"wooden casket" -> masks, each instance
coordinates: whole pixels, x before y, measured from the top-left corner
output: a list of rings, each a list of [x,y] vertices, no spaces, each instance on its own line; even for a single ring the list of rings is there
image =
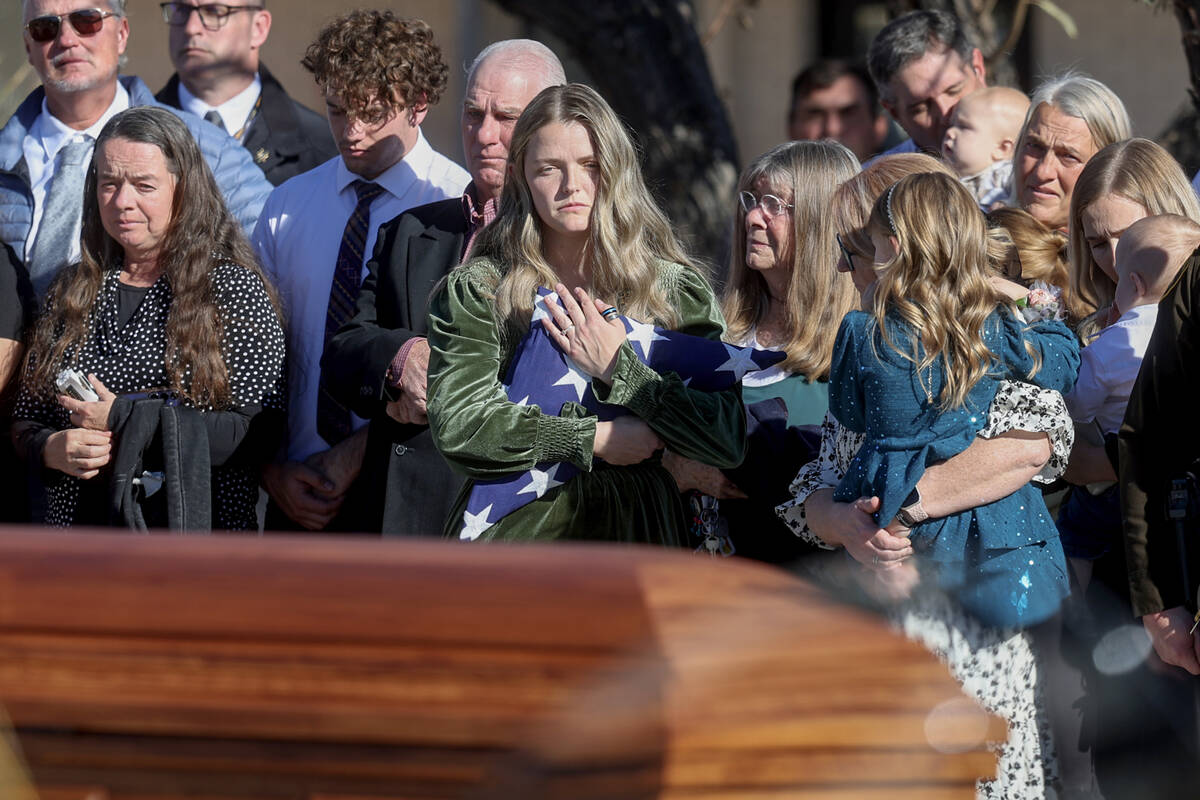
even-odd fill
[[[1005,724],[972,704],[935,658],[864,611],[837,603],[784,571],[734,559],[721,560],[653,549],[578,545],[505,547],[344,537],[168,536],[11,530],[0,534],[0,700],[41,800],[377,800],[381,798],[756,798],[932,800],[972,797],[975,779],[993,774],[996,762],[986,743],[1003,739]],[[23,797],[15,782],[5,798]]]

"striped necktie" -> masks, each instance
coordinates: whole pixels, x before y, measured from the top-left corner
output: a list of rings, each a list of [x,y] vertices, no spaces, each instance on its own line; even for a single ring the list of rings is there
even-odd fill
[[[330,292],[325,325],[324,339],[325,347],[335,332],[352,318],[361,281],[365,247],[370,221],[370,204],[385,190],[379,184],[356,180],[353,184],[358,199],[357,204],[346,224],[339,249]],[[331,447],[345,439],[351,432],[350,411],[328,392],[322,379],[318,392],[317,425],[319,434]]]
[[[84,171],[80,168],[93,146],[93,138],[85,134],[76,137],[59,151],[55,170],[45,196],[41,220],[27,259],[31,282],[38,298],[42,298],[53,278],[68,261],[80,236],[84,181]]]
[[[227,131],[223,119],[218,111],[212,109],[204,114],[203,118],[207,121],[218,127],[223,131]]]

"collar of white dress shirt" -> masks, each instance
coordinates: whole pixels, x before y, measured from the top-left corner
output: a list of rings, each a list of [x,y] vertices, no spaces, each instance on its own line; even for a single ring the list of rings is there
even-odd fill
[[[256,104],[262,89],[262,81],[256,72],[253,81],[243,90],[225,102],[217,106],[211,106],[194,96],[180,80],[178,85],[180,106],[185,110],[202,117],[211,110],[216,110],[220,115],[226,131],[232,135],[242,132]]]
[[[85,130],[81,131],[69,127],[52,115],[43,99],[41,114],[35,120],[29,134],[43,149],[46,163],[51,163],[63,147],[78,134],[86,134],[95,139],[109,119],[130,106],[129,92],[117,81],[117,88],[113,101],[98,121]]]
[[[414,186],[420,180],[419,176],[427,175],[431,168],[436,154],[424,137],[423,132],[418,129],[418,136],[414,147],[400,160],[375,178],[373,182],[379,184],[389,193],[398,199],[402,199]],[[343,160],[339,158],[337,166],[336,187],[339,194],[349,190],[353,182],[366,179],[349,171]]]

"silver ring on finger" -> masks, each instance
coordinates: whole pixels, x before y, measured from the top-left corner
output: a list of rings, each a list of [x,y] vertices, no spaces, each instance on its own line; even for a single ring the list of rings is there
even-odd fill
[[[569,334],[576,326],[574,323],[570,323],[566,328],[564,328],[562,332],[564,336]]]

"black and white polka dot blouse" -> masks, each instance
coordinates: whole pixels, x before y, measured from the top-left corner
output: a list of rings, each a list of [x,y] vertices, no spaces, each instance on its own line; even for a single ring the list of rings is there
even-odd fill
[[[209,407],[198,409],[206,414],[245,413],[283,409],[286,397],[284,379],[285,342],[283,329],[260,279],[245,267],[226,261],[217,261],[211,273],[217,303],[224,323],[222,350],[229,377],[231,408],[222,412]],[[79,353],[60,367],[73,366],[85,374],[94,374],[116,395],[163,388],[170,385],[165,365],[166,326],[173,295],[166,275],[161,276],[147,291],[144,298],[124,327],[119,324],[119,268],[106,272],[89,324],[90,332]],[[212,468],[213,529],[252,530],[256,527],[255,507],[258,496],[258,473],[252,466],[226,465]],[[78,521],[102,522],[105,509],[76,507],[85,496],[92,505],[98,486],[81,493],[83,481],[60,472],[45,470],[48,495],[47,523],[63,527]],[[68,412],[56,403],[53,390],[45,398],[22,385],[13,418],[35,422],[53,431],[71,428]],[[104,472],[92,481],[106,481]],[[261,454],[264,461],[272,454]]]

